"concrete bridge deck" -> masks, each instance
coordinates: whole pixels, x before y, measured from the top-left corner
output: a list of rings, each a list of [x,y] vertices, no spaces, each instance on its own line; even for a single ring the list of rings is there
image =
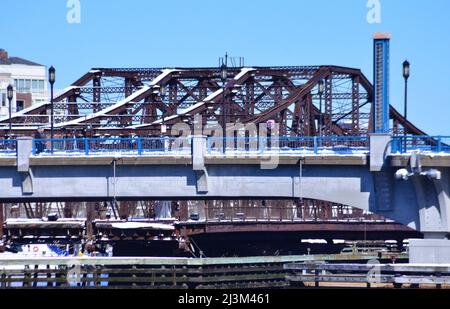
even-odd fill
[[[436,232],[447,235],[450,229],[450,160],[443,145],[435,149],[430,145],[426,150],[422,142],[417,148],[424,153],[415,152],[412,144],[404,153],[399,145],[394,146],[400,151],[393,153],[392,148],[398,141],[388,134],[376,134],[366,138],[358,138],[356,144],[344,145],[345,141],[353,143],[353,139],[346,137],[323,140],[332,144],[321,144],[320,138],[313,139],[312,147],[302,145],[299,137],[292,149],[271,149],[256,153],[245,153],[245,149],[224,154],[219,151],[211,151],[208,140],[202,136],[192,136],[190,151],[172,152],[133,155],[112,149],[118,153],[103,152],[99,155],[91,152],[98,149],[88,149],[88,155],[66,156],[55,153],[35,153],[37,144],[31,139],[19,139],[17,143],[17,157],[0,157],[0,200],[5,202],[18,201],[68,201],[156,199],[160,200],[175,199],[296,199],[303,198],[327,201],[347,205],[380,214],[422,232]],[[404,180],[395,179],[400,169]],[[417,141],[430,141],[430,136]],[[426,173],[433,169],[435,173]],[[125,144],[130,145],[128,139]]]
[[[44,157],[30,157],[30,166],[75,166],[79,165],[102,166],[107,166],[111,165],[113,161],[117,161],[117,165],[193,165],[192,156],[188,155],[140,156],[139,157],[125,156],[120,157],[109,155],[93,157],[66,157],[62,156]],[[310,155],[288,154],[279,154],[279,165],[296,165],[301,158],[304,165],[351,165],[368,166],[370,159],[370,154],[344,155]],[[268,155],[264,155],[257,157],[250,157],[243,155],[237,155],[227,157],[205,156],[205,164],[244,165],[260,165],[262,161],[269,161],[272,157]],[[423,167],[450,167],[450,155],[445,154],[441,155],[423,153],[419,155]],[[411,158],[411,154],[390,154],[387,158],[390,166],[395,167],[404,167],[408,166]],[[0,157],[0,167],[16,167],[18,162],[16,157]]]

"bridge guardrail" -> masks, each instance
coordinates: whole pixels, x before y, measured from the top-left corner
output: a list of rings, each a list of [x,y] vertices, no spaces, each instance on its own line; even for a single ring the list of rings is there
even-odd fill
[[[338,153],[345,154],[357,152],[365,152],[369,151],[369,138],[365,136],[349,137],[351,136],[337,136],[311,137],[243,137],[225,138],[226,148],[225,153],[256,153],[260,154],[267,153],[284,153],[295,152],[317,154]],[[211,155],[216,155],[223,154],[223,145],[224,141],[223,137],[209,137],[207,143],[207,152]]]
[[[33,156],[42,155],[94,155],[163,155],[168,153],[190,154],[191,150],[191,138],[164,137],[158,138],[137,138],[95,138],[43,139],[33,139]],[[333,153],[347,154],[357,152],[369,152],[369,137],[335,137],[244,137],[226,138],[226,153],[283,153],[296,152],[320,154]],[[223,137],[208,137],[207,142],[207,153],[213,155],[222,153]],[[53,140],[53,154],[52,147]]]
[[[189,138],[176,138],[172,137],[150,138],[143,138],[138,137],[134,138],[94,138],[50,139],[34,139],[33,144],[32,153],[34,156],[68,155],[78,156],[83,155],[87,156],[92,155],[130,155],[134,156],[139,155],[163,155],[167,153],[174,154],[190,154],[191,150],[191,142]],[[53,143],[53,154],[52,151],[52,141]]]
[[[418,136],[409,135],[405,136],[394,136],[392,139],[392,153],[398,153],[402,154],[410,152],[414,150],[418,150],[426,152],[441,153],[450,153],[450,136]]]
[[[167,155],[182,154],[187,155],[191,154],[191,138],[163,137],[136,137],[132,138],[79,138],[53,139],[53,155],[51,151],[52,139],[34,139],[32,152],[33,156],[58,155],[70,156],[91,155]],[[323,137],[245,137],[225,138],[226,154],[263,154],[280,153],[329,154],[347,154],[369,152],[369,137],[365,136],[325,136]],[[402,154],[417,150],[435,153],[450,153],[450,136],[392,136],[392,154]],[[0,156],[13,157],[17,155],[17,139],[2,139],[0,143]],[[223,137],[208,137],[206,146],[208,155],[218,155],[223,154]]]
[[[17,152],[17,140],[13,139],[3,139],[1,140],[0,141],[0,154],[3,156],[11,157],[15,157]]]

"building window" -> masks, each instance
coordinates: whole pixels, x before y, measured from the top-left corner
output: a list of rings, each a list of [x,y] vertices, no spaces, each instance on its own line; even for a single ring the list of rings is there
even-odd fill
[[[34,90],[38,90],[38,80],[32,80],[32,89]]]
[[[24,101],[22,101],[18,100],[16,103],[17,108],[16,109],[17,112],[19,112],[23,110],[24,108]]]
[[[16,87],[18,92],[21,93],[28,93],[32,92],[33,89],[37,89],[38,85],[38,81],[37,80],[23,79],[18,79],[16,83]]]
[[[2,93],[1,96],[1,106],[4,107],[6,106],[6,98],[7,100],[6,95],[6,93]]]
[[[18,82],[18,92],[23,92],[23,91],[25,88],[25,80],[21,79],[19,79]]]
[[[44,90],[44,80],[39,80],[39,88],[40,90]]]

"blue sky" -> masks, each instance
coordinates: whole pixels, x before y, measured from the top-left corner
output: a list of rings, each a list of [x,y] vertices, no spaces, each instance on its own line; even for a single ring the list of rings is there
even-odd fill
[[[227,52],[233,56],[244,56],[247,65],[303,65],[330,64],[361,68],[368,78],[372,81],[372,34],[377,31],[392,32],[391,51],[391,103],[403,112],[403,80],[400,66],[406,57],[411,63],[411,71],[409,99],[409,117],[416,125],[430,134],[450,134],[450,91],[450,0],[380,0],[382,11],[381,24],[369,24],[366,18],[368,11],[367,0],[246,0],[209,1],[205,0],[179,0],[163,1],[141,0],[81,0],[81,24],[69,24],[66,19],[68,11],[67,0],[2,0],[2,17],[0,21],[2,36],[0,47],[8,50],[10,55],[23,57],[47,65],[54,65],[57,69],[57,89],[67,86],[92,67],[140,67],[215,66],[220,56]]]

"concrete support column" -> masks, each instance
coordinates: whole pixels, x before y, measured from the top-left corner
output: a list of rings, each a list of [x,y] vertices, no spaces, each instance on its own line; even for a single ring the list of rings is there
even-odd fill
[[[193,168],[195,171],[199,170],[203,170],[205,167],[205,162],[204,158],[206,153],[206,150],[207,136],[197,135],[192,137],[192,154]]]
[[[207,141],[207,137],[202,135],[197,135],[192,137],[192,154],[193,170],[195,171],[197,180],[197,193],[208,193],[208,174],[205,163],[205,158]]]
[[[443,169],[441,179],[430,180],[423,176],[413,176],[413,181],[419,208],[420,230],[424,235],[424,239],[416,239],[410,240],[410,263],[425,263],[436,264],[443,263],[450,264],[450,240],[446,239],[449,235],[450,231],[449,221],[450,205],[449,200],[450,182],[448,169]]]
[[[30,137],[18,137],[17,140],[17,169],[21,176],[22,180],[22,186],[23,194],[33,194],[33,180],[32,182],[33,177],[32,172],[30,166],[30,157],[32,153],[33,147],[33,139]]]
[[[32,153],[33,145],[33,139],[30,137],[20,137],[18,138],[17,139],[17,164],[18,172],[28,172],[30,168],[30,157]]]
[[[382,171],[382,170],[385,165],[387,156],[391,153],[391,142],[392,138],[391,134],[386,134],[382,133],[376,134],[369,134],[370,142],[370,172],[378,172]]]
[[[375,194],[376,210],[381,212],[392,211],[394,207],[393,199],[392,184],[393,177],[386,168],[387,164],[387,157],[391,152],[391,143],[392,137],[390,134],[380,133],[375,134],[370,134],[370,170],[373,174],[374,188]]]
[[[437,194],[437,198],[439,206],[441,221],[442,226],[446,231],[450,233],[450,169],[449,168],[445,169],[441,169],[441,179],[434,179],[433,181],[435,189]]]
[[[445,189],[441,180],[431,180],[424,176],[415,175],[412,178],[417,201],[420,225],[419,229],[427,239],[444,239],[445,237],[450,231],[448,224],[448,209],[449,205],[446,204],[446,194]]]

